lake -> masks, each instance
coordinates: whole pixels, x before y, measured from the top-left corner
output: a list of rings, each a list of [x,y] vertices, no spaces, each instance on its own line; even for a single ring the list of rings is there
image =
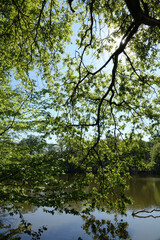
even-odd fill
[[[4,211],[1,207],[0,222],[1,232],[0,239],[22,239],[26,240],[30,239],[55,240],[90,240],[95,239],[99,240],[112,239],[155,240],[160,240],[160,211],[146,212],[141,212],[133,216],[132,213],[143,209],[149,211],[156,209],[160,209],[160,177],[134,177],[130,180],[128,194],[133,198],[133,205],[129,206],[127,211],[127,215],[122,215],[113,213],[109,214],[96,210],[89,215],[85,214],[77,215],[62,213],[58,211],[52,211],[52,208],[39,206],[29,205],[27,203],[23,204],[23,209],[20,213],[19,211],[13,213],[11,209]],[[77,203],[72,203],[77,210],[81,209],[81,202]]]

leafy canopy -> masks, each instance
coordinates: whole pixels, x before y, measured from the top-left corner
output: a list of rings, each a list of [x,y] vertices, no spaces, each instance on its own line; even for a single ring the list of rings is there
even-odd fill
[[[38,110],[30,115],[31,121],[35,120],[35,130],[47,135],[51,134],[62,135],[67,132],[68,135],[84,138],[88,130],[96,143],[109,132],[116,135],[121,135],[128,124],[132,134],[136,131],[143,134],[148,134],[147,130],[153,130],[159,123],[159,100],[158,96],[159,78],[157,71],[159,67],[158,57],[159,47],[159,40],[158,36],[160,23],[159,17],[159,2],[132,0],[116,2],[110,1],[75,1],[63,2],[50,0],[38,1],[7,1],[3,0],[1,6],[1,26],[0,33],[1,39],[0,43],[1,49],[1,78],[2,92],[1,96],[2,128],[1,134],[9,128],[14,130],[17,118],[22,118],[23,112],[20,104],[23,100],[27,108],[30,101]],[[5,91],[16,100],[3,96]],[[18,84],[18,89],[13,89],[13,85]],[[108,60],[102,61],[104,57]],[[16,107],[11,111],[12,106]],[[11,117],[14,122],[12,125]]]

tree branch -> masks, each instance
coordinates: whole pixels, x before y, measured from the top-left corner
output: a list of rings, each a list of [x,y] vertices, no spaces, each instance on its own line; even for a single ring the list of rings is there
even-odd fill
[[[133,17],[135,22],[139,25],[144,24],[149,26],[156,27],[156,26],[160,27],[160,20],[158,20],[149,16],[147,11],[146,10],[148,7],[146,2],[145,4],[145,8],[144,10],[146,11],[143,11],[140,5],[140,1],[138,0],[125,0],[127,6],[132,16]],[[142,3],[144,7],[144,3],[142,1]]]

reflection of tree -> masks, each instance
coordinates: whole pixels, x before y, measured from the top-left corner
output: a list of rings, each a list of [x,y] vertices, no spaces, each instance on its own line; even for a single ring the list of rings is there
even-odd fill
[[[90,235],[92,234],[92,238],[95,240],[106,240],[117,239],[118,236],[118,239],[131,239],[129,235],[127,230],[128,226],[128,224],[127,222],[123,222],[123,220],[122,219],[119,223],[115,217],[115,223],[113,223],[109,220],[105,220],[103,219],[99,220],[94,217],[96,216],[90,215],[82,215],[82,217],[85,222],[83,225],[83,228],[89,236]],[[80,237],[79,240],[81,239]]]
[[[11,207],[4,207],[0,209],[2,210],[0,214],[1,215],[0,228],[0,229],[4,232],[0,233],[0,240],[19,240],[21,239],[20,235],[22,234],[26,234],[30,236],[32,240],[35,240],[40,239],[41,236],[44,230],[46,230],[48,229],[44,226],[40,227],[37,231],[33,231],[32,228],[32,224],[26,221],[23,216],[21,212],[22,212],[21,209],[16,209],[16,208],[11,210]],[[8,224],[5,223],[5,218],[9,219],[9,216],[14,216],[15,214],[17,215],[18,213],[19,217],[19,222],[17,227],[13,226],[11,222]]]
[[[152,206],[156,206],[160,208],[160,183],[159,178],[148,178],[142,177],[144,178],[138,177],[133,177],[130,182],[130,190],[128,191],[128,195],[131,196],[132,199],[134,199],[134,203],[133,208],[137,209],[151,208]]]
[[[131,239],[129,235],[127,230],[128,226],[128,222],[123,222],[122,218],[118,223],[116,216],[113,223],[109,220],[102,219],[100,220],[95,218],[95,216],[88,214],[81,214],[82,220],[83,219],[84,223],[82,227],[85,232],[86,232],[90,237],[91,235],[93,240],[111,240],[119,238],[117,239]],[[36,240],[40,239],[42,234],[44,230],[48,229],[44,226],[40,227],[37,231],[33,231],[32,228],[32,224],[26,221],[23,216],[20,209],[8,210],[12,208],[7,207],[2,209],[4,210],[0,214],[8,218],[9,215],[13,216],[15,214],[19,214],[19,219],[20,221],[17,227],[13,227],[11,223],[7,225],[1,221],[0,225],[0,229],[4,232],[0,234],[0,240],[20,240],[22,234],[26,234],[32,238],[29,239]],[[49,210],[45,212],[47,212],[53,214],[54,214],[54,210]],[[71,211],[67,213],[74,214],[78,214],[78,212],[73,212]],[[81,236],[80,238],[79,236],[78,240],[82,240]]]
[[[25,222],[22,216],[23,211],[17,210],[19,208],[25,204],[26,206],[35,206],[40,207],[41,206],[52,207],[52,209],[45,211],[52,214],[56,211],[79,215],[84,214],[88,214],[96,209],[109,211],[117,208],[121,213],[125,210],[126,204],[129,201],[124,194],[124,189],[125,181],[118,184],[119,178],[115,179],[111,171],[104,173],[104,177],[100,174],[93,174],[92,172],[84,174],[75,174],[73,178],[69,179],[57,172],[52,171],[52,168],[47,165],[43,165],[38,162],[35,168],[30,168],[26,167],[24,172],[21,171],[24,169],[19,169],[19,166],[15,166],[17,172],[24,175],[23,181],[15,179],[15,176],[10,174],[10,180],[1,182],[0,195],[1,193],[1,206],[5,206],[4,208],[10,212],[12,210],[13,214],[19,214],[20,218],[20,225],[15,229],[11,230],[12,226],[3,233],[10,236],[11,232],[16,236],[24,233],[32,236],[32,238],[39,236],[44,229],[42,228],[36,233],[32,231],[31,224]],[[107,222],[101,224],[106,224],[107,234],[120,234],[117,229],[124,228],[124,224],[115,224]],[[97,226],[100,236],[104,234],[100,229],[100,225]],[[12,205],[16,209],[15,211],[7,207]],[[118,187],[115,183],[119,185],[121,183],[121,187]],[[111,233],[109,229],[115,230]],[[86,218],[86,225],[88,221],[88,218]],[[35,207],[31,207],[34,211]],[[110,181],[106,182],[107,178]],[[77,203],[79,203],[78,208],[77,207]],[[28,207],[26,211],[30,210]],[[12,168],[10,172],[12,174]]]

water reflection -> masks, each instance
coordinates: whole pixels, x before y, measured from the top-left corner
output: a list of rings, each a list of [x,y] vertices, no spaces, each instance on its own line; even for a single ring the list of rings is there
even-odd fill
[[[5,240],[10,239],[18,240],[21,239],[20,235],[26,234],[32,238],[32,240],[40,239],[41,236],[44,231],[48,229],[45,226],[39,227],[38,231],[36,231],[32,230],[32,224],[29,222],[25,220],[24,216],[23,207],[21,208],[17,208],[13,209],[10,207],[5,208],[1,207],[0,214],[0,238],[1,239]]]
[[[120,239],[130,239],[127,229],[128,227],[128,223],[123,221],[124,220],[119,220],[112,216],[112,219],[107,220],[105,216],[110,217],[105,214],[103,219],[93,215],[94,213],[90,215],[83,214],[79,216],[75,216],[66,214],[60,214],[57,212],[52,212],[53,216],[50,214],[48,215],[45,210],[45,215],[42,211],[42,208],[39,208],[33,215],[29,214],[24,214],[24,217],[20,213],[19,217],[15,212],[14,218],[15,219],[17,227],[10,216],[10,225],[1,226],[1,230],[3,227],[3,233],[0,234],[0,239],[23,239],[27,240],[30,239],[34,240],[38,239],[49,240],[54,239],[58,240],[63,239],[68,240],[72,239],[79,240],[86,240],[93,239],[97,240]],[[47,226],[38,227],[41,225],[45,222],[44,221],[46,222]],[[45,234],[44,231],[48,229]],[[29,223],[32,222],[33,226]]]
[[[128,226],[128,223],[123,221],[123,219],[120,220],[122,221],[118,221],[116,217],[115,218],[113,223],[111,220],[101,219],[102,220],[97,219],[94,215],[85,216],[87,215],[82,215],[82,217],[85,222],[82,227],[86,232],[87,234],[92,236],[92,239],[99,240],[118,239],[131,239],[129,235],[127,230]],[[81,239],[80,237],[79,239]]]
[[[145,209],[157,207],[158,209],[160,206],[160,178],[150,177],[133,177],[130,181],[130,187],[128,192],[129,196],[133,199],[133,205],[130,206],[130,209]]]
[[[23,203],[16,201],[11,206],[9,203],[1,201],[0,220],[0,239],[4,240],[7,239],[16,240],[20,239],[25,240],[34,239],[51,240],[49,239],[64,240],[89,240],[93,239],[97,240],[120,239],[143,239],[154,240],[159,238],[159,225],[157,213],[152,212],[152,220],[143,213],[141,215],[139,219],[132,215],[132,210],[136,211],[146,208],[144,209],[160,208],[160,178],[151,178],[133,177],[130,182],[130,187],[128,193],[133,199],[133,205],[128,207],[128,215],[126,216],[117,215],[117,218],[114,213],[108,214],[105,212],[99,211],[87,212],[83,211],[84,207],[85,198],[89,196],[87,192],[85,196],[80,192],[77,197],[72,195],[70,185],[67,185],[67,190],[65,193],[64,189],[51,189],[47,190],[42,188],[42,192],[37,191],[28,191],[33,193],[29,196],[21,199],[24,199]],[[100,206],[103,211],[105,203]],[[12,199],[17,199],[16,196],[12,196]],[[69,179],[69,183],[73,181]],[[86,189],[90,189],[89,185]],[[81,201],[77,201],[80,197]],[[78,193],[76,190],[74,194]],[[68,201],[65,202],[66,197]],[[50,198],[54,196],[51,200]],[[55,204],[51,206],[54,202]]]

